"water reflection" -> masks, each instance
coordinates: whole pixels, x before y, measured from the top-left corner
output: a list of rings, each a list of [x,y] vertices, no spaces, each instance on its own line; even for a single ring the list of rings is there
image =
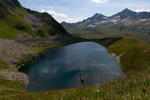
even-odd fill
[[[94,85],[98,85],[107,81],[110,81],[119,77],[123,74],[115,59],[113,58],[108,54],[106,49],[102,46],[94,42],[80,42],[82,43],[78,43],[62,47],[54,48],[46,50],[43,54],[34,61],[32,63],[30,66],[23,70],[25,72],[29,75],[30,79],[30,83],[28,87],[29,91],[44,91],[56,89],[73,88],[84,86],[81,82],[79,74],[82,72],[82,75],[85,81],[85,86]]]

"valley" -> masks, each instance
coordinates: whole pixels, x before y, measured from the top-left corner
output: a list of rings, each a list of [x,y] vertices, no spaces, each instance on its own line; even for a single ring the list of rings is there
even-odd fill
[[[72,89],[57,90],[44,92],[36,92],[18,91],[14,92],[14,90],[11,92],[7,90],[7,91],[1,93],[6,93],[1,96],[2,99],[13,100],[17,100],[21,99],[25,100],[27,99],[32,100],[39,99],[37,100],[46,99],[51,99],[55,100],[63,98],[63,99],[68,100],[72,99],[73,96],[73,100],[83,99],[97,100],[110,99],[131,99],[129,98],[136,99],[146,99],[150,98],[149,95],[149,88],[150,84],[149,75],[149,62],[150,54],[149,56],[150,47],[149,45],[136,38],[122,38],[112,42],[113,39],[109,39],[103,40],[103,45],[105,44],[109,53],[113,53],[117,60],[120,60],[119,64],[125,74],[125,76],[120,78],[117,80],[111,82],[107,82],[102,85],[98,86],[85,87]],[[97,41],[98,43],[102,43],[101,41]],[[120,55],[120,59],[116,58]],[[19,86],[18,84],[17,87]]]
[[[150,13],[148,12],[138,12],[138,13],[126,8],[120,12],[111,16],[105,16],[101,14],[96,13],[96,14],[91,17],[88,18],[80,22],[74,23],[69,23],[63,22],[61,23],[67,31],[76,36],[84,38],[97,38],[114,37],[135,37],[140,39],[148,43],[150,43],[150,39],[149,41],[150,35]]]
[[[149,100],[150,96],[150,31],[150,12],[139,12],[139,13],[126,9],[109,17],[97,13],[93,16],[80,22],[74,23],[67,23],[65,22],[59,23],[49,14],[44,12],[42,13],[28,9],[23,7],[18,0],[0,0],[0,100],[138,100],[136,99],[145,100]],[[83,78],[85,74],[81,74],[84,69],[86,73],[89,73],[89,79],[98,80],[96,84],[92,82],[88,85],[84,86],[78,83],[81,80],[75,79],[71,79],[68,75],[73,75],[80,77],[83,83]],[[35,82],[47,83],[47,87],[43,85],[45,90],[40,89],[37,85],[35,91],[34,89],[29,91],[29,87],[34,88],[30,83],[32,83],[31,78],[35,78]],[[38,80],[38,71],[46,72],[41,79],[45,81]],[[59,74],[52,75],[50,80],[47,74],[49,72],[54,72],[58,71]],[[56,80],[63,80],[60,83],[55,81],[52,85],[53,78]],[[49,65],[48,69],[44,69],[43,65]],[[58,69],[53,71],[51,67],[53,66]],[[68,79],[63,78],[60,76],[65,76],[69,77]],[[71,81],[73,85],[65,85],[70,83]],[[95,65],[91,65],[93,60]],[[87,67],[82,68],[82,64]],[[36,77],[31,77],[32,73]],[[101,64],[106,65],[100,67]],[[68,70],[69,74],[65,74]],[[57,87],[58,83],[61,87]],[[70,62],[70,65],[65,64]],[[24,69],[22,72],[21,69]]]

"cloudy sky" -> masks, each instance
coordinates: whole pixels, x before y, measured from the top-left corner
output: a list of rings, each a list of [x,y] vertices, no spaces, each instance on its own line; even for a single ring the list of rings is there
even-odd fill
[[[69,22],[75,22],[80,21],[86,18],[90,17],[96,13],[105,14],[103,15],[109,16],[114,14],[126,8],[128,8],[135,11],[150,11],[150,0],[19,0],[24,7],[29,8],[33,10],[43,12],[47,12],[53,16],[56,20],[60,22],[64,21]]]

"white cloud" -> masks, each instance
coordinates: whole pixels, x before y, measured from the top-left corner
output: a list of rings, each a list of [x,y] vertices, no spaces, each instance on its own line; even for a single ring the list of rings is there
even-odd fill
[[[41,12],[45,12],[45,9],[41,9]]]
[[[75,18],[71,18],[67,15],[63,13],[57,13],[57,12],[53,10],[49,10],[47,11],[44,9],[42,9],[41,12],[46,12],[54,17],[58,22],[62,22],[65,21],[66,22],[73,23],[81,21],[84,19],[86,18],[81,17]]]
[[[105,3],[109,1],[107,0],[90,0],[93,2],[97,4],[100,3]]]
[[[136,9],[136,12],[150,12],[150,9]]]

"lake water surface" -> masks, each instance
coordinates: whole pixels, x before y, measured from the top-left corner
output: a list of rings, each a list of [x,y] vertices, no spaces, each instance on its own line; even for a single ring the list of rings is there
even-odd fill
[[[106,48],[94,42],[79,42],[81,43],[77,43],[70,45],[62,47],[52,48],[46,50],[36,59],[29,65],[24,69],[20,69],[29,75],[30,81],[28,88],[29,91],[43,91],[59,89],[71,88],[75,88],[85,86],[89,86],[98,85],[108,81],[111,81],[123,75],[123,73],[116,60],[107,52]],[[85,84],[80,83],[80,79],[79,75],[81,72],[85,82]]]

